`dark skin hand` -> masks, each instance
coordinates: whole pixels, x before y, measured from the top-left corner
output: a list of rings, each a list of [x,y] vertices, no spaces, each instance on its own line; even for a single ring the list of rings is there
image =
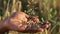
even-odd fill
[[[5,33],[3,32],[6,32],[8,30],[12,30],[22,32],[24,33],[29,32],[30,33],[31,32],[35,33],[36,32],[40,32],[44,30],[45,28],[47,26],[45,26],[46,22],[44,25],[39,24],[41,23],[35,23],[36,24],[32,23],[32,24],[27,23],[28,20],[31,16],[28,15],[23,12],[16,12],[14,13],[10,16],[2,21],[0,24],[0,33],[3,34]],[[34,18],[34,19],[31,19],[34,20],[35,19],[36,21],[37,22],[39,22]],[[43,28],[42,26],[43,26],[45,27]]]

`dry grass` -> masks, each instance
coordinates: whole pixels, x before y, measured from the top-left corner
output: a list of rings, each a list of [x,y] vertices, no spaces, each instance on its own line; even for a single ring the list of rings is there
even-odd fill
[[[21,0],[19,1],[19,0],[9,0],[7,1],[7,0],[4,0],[4,1],[3,0],[0,0],[3,1],[4,8],[2,8],[0,7],[0,10],[2,10],[3,16],[2,17],[0,16],[0,21],[2,19],[2,20],[8,16],[10,16],[10,14],[14,13],[14,12],[16,12],[16,11],[21,11],[22,10],[29,14],[29,10],[30,12],[32,11],[32,12],[34,12],[32,13],[33,15],[36,15],[39,16],[39,17],[41,21],[48,20],[51,22],[51,27],[48,30],[47,29],[43,32],[34,33],[34,34],[60,34],[60,10],[59,9],[60,9],[60,2],[59,2],[60,0]],[[9,31],[9,33],[8,34],[19,34],[18,32],[15,31]],[[24,34],[31,34],[31,33],[24,33]],[[0,2],[0,5],[2,5],[2,3]],[[23,33],[20,33],[20,34],[23,34]],[[35,13],[35,14],[33,14],[33,13]],[[24,4],[22,5],[22,4]],[[25,5],[27,5],[25,6]],[[31,10],[31,9],[33,9]],[[30,13],[31,14],[31,13]],[[33,33],[32,34],[33,34]]]

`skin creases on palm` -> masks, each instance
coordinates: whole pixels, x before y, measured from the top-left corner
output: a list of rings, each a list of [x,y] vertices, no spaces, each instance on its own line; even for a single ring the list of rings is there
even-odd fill
[[[33,24],[30,24],[26,22],[28,21],[28,19],[30,16],[28,16],[27,14],[21,12],[17,12],[18,13],[12,14],[12,16],[9,17],[9,19],[6,20],[6,28],[8,28],[8,30],[15,30],[15,31],[19,31],[19,32],[38,32],[38,31],[43,31],[44,30],[42,26],[44,26],[45,27],[45,24],[44,25],[38,24],[37,23],[36,24],[34,23]],[[32,20],[33,20],[37,22],[38,21],[39,22],[40,21],[35,19],[35,17],[34,16]],[[36,24],[37,24],[37,25]],[[41,28],[42,27],[42,28]]]
[[[23,24],[25,23],[24,22],[26,21],[24,21],[20,19],[21,20],[15,19],[11,19],[9,23],[8,24],[9,26],[7,27],[11,27],[8,29],[20,31],[26,30],[24,29],[28,26]]]
[[[23,33],[28,32],[39,32],[40,30],[40,32],[44,31],[44,30],[46,26],[46,24],[43,24],[39,23],[41,24],[35,23],[31,23],[31,24],[24,22],[22,21],[24,20],[20,20],[11,18],[8,24],[8,27],[11,27],[7,29],[11,30],[15,30],[21,32],[25,32]]]
[[[12,30],[23,31],[26,27],[26,25],[23,25],[26,21],[27,23],[27,19],[29,16],[23,12],[16,12],[12,14],[9,18],[5,20],[6,24],[6,28],[8,28],[8,30]]]
[[[16,14],[11,16],[14,16],[10,18],[13,20],[14,18],[14,21],[20,21],[18,20],[22,21],[21,20],[24,22],[27,22],[27,18],[30,16],[22,12],[16,12],[18,13],[14,13]]]

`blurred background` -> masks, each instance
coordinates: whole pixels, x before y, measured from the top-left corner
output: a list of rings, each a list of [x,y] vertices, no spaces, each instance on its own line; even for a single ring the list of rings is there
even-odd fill
[[[46,28],[44,32],[32,33],[23,33],[15,31],[9,31],[4,34],[60,34],[60,0],[0,0],[0,21],[4,20],[6,17],[11,16],[9,15],[17,11],[22,11],[28,14],[29,15],[33,15],[38,16],[41,22],[45,22],[43,21],[48,20],[51,24],[51,25],[47,30]]]

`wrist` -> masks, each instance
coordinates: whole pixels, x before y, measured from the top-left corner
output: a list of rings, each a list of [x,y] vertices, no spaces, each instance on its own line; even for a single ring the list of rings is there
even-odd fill
[[[5,24],[1,22],[0,25],[0,33],[4,33],[6,29],[4,25]]]
[[[3,23],[0,23],[0,29],[4,28],[4,27]]]

